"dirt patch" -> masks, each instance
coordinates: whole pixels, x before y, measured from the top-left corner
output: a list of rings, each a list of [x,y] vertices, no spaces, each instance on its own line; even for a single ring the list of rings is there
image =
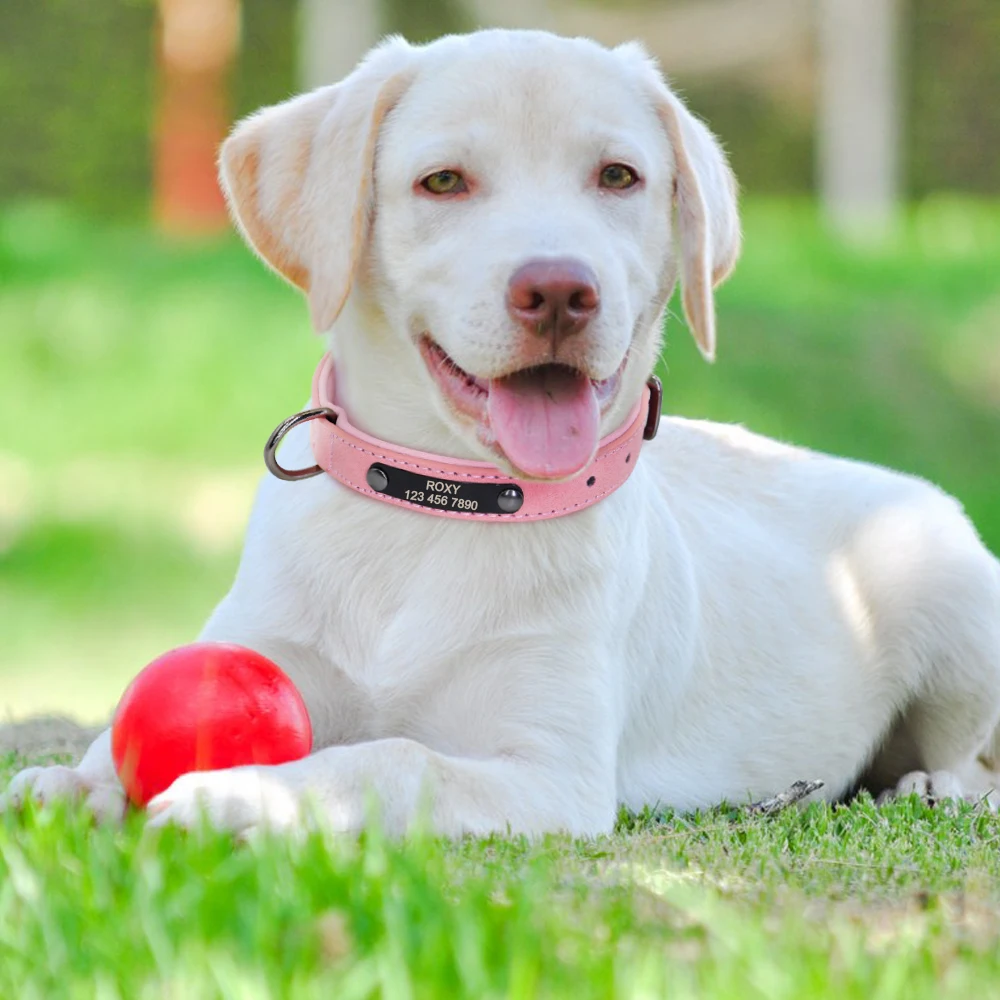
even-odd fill
[[[40,716],[21,721],[0,724],[0,753],[16,752],[25,757],[38,757],[56,754],[69,754],[78,759],[103,727],[84,726],[67,717],[59,716]]]

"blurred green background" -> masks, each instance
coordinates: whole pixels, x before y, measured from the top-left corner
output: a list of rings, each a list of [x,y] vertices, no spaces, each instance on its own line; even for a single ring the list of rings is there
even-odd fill
[[[158,112],[165,88],[159,24],[169,0],[39,0],[0,4],[0,582],[0,716],[59,710],[92,721],[108,711],[135,670],[165,648],[191,640],[233,576],[266,436],[275,423],[301,404],[319,348],[298,295],[265,270],[233,236],[204,224],[196,236],[155,213]],[[1000,551],[1000,64],[1000,4],[995,0],[899,0],[896,24],[899,138],[899,201],[892,226],[877,239],[858,242],[838,236],[816,201],[818,43],[805,39],[784,68],[740,62],[672,75],[694,109],[723,137],[744,188],[746,250],[736,274],[719,293],[720,347],[716,366],[700,363],[679,318],[670,318],[663,370],[668,412],[735,421],[783,439],[907,470],[934,480],[961,499],[993,551]],[[238,50],[221,75],[227,120],[302,87],[303,8],[289,0],[232,0],[240,25]],[[403,30],[416,39],[482,23],[484,8],[451,0],[382,0],[369,11],[377,30]],[[699,2],[567,3],[548,8],[548,18],[601,17],[624,32],[700,6]]]

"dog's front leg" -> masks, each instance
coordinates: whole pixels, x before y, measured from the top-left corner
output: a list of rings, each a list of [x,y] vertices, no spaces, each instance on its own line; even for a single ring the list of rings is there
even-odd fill
[[[17,774],[0,797],[0,812],[10,809],[19,809],[28,798],[40,806],[57,799],[78,800],[99,819],[107,821],[120,821],[124,815],[126,803],[125,793],[116,773],[111,752],[111,732],[108,728],[94,740],[77,767],[58,765],[28,767]]]
[[[424,815],[435,833],[452,836],[512,831],[533,834],[560,830],[578,834],[595,834],[612,829],[616,805],[613,760],[603,759],[592,745],[578,755],[512,756],[477,758],[445,755],[407,738],[391,738],[347,746],[330,747],[293,764],[186,774],[149,804],[153,824],[196,825],[202,815],[214,826],[242,834],[261,828],[291,829],[302,827],[313,813],[336,831],[357,831],[364,825],[370,804],[375,804],[382,827],[393,835],[403,834],[415,820]]]

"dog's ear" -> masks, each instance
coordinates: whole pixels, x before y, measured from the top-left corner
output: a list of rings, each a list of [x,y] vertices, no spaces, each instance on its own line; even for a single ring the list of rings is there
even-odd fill
[[[693,116],[667,86],[654,61],[636,44],[620,47],[626,57],[639,62],[646,87],[652,91],[655,107],[673,150],[676,170],[674,196],[680,248],[680,270],[685,314],[701,353],[708,360],[714,360],[716,339],[713,288],[730,275],[739,255],[741,240],[735,179],[720,145],[705,125]]]
[[[658,111],[674,151],[676,167],[675,184],[675,203],[681,253],[681,276],[684,311],[701,353],[708,360],[714,360],[716,339],[713,288],[729,276],[738,258],[741,242],[735,178],[717,141],[705,126],[664,86],[658,105]]]
[[[403,39],[393,38],[379,46],[343,81],[262,110],[240,122],[220,148],[220,180],[232,213],[245,239],[268,265],[307,294],[314,327],[322,333],[335,322],[351,289],[354,272],[368,236],[375,151],[381,121],[406,90],[413,75],[414,51]]]

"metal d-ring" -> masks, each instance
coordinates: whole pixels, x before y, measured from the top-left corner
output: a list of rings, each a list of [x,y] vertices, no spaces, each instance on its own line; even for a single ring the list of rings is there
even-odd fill
[[[280,465],[276,458],[276,450],[283,439],[294,427],[317,418],[324,417],[334,424],[338,421],[336,412],[326,407],[320,407],[299,412],[287,418],[278,425],[269,437],[264,449],[264,461],[270,473],[281,480],[294,481],[305,479],[321,474],[324,470],[318,465],[298,470],[287,470]]]

